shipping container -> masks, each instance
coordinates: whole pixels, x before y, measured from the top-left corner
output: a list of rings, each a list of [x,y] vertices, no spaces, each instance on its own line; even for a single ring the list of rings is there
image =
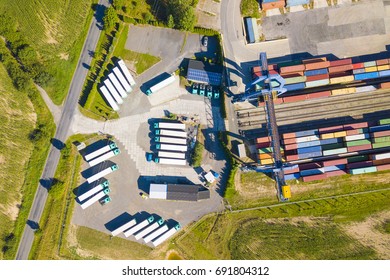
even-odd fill
[[[283,99],[284,103],[296,102],[303,101],[307,99],[307,95],[295,95],[297,96],[293,96],[285,97]]]
[[[303,5],[308,5],[310,2],[310,0],[286,0],[286,7],[298,6]]]
[[[341,77],[330,78],[330,83],[332,84],[345,83],[354,81],[354,77],[353,75],[350,75]]]
[[[305,154],[315,152],[322,151],[322,150],[321,146],[312,146],[314,147],[298,148],[297,150],[298,154]]]
[[[287,138],[289,139],[285,139],[281,142],[284,142],[282,143],[286,145],[291,144],[295,144],[296,142],[296,138]]]
[[[377,89],[376,87],[372,85],[367,85],[369,86],[356,87],[356,93],[369,92],[378,90]]]
[[[246,27],[247,37],[248,43],[255,43],[256,39],[254,36],[254,30],[252,22],[252,18],[248,17],[246,18],[245,19]],[[262,6],[264,5],[263,3]]]
[[[381,66],[384,65],[389,64],[389,59],[380,59],[382,60],[377,60],[376,63],[377,66]]]
[[[286,156],[287,161],[294,161],[299,159],[299,156],[297,155],[288,155],[290,156]]]
[[[305,159],[318,157],[322,156],[322,152],[320,151],[316,152],[312,152],[312,153],[301,154],[297,155],[298,159]]]
[[[348,152],[354,152],[368,150],[372,149],[372,145],[370,144],[365,144],[367,145],[352,146],[347,148]]]
[[[343,141],[339,138],[331,138],[329,139],[324,139],[320,140],[320,145],[325,145],[334,144],[342,142]]]
[[[296,133],[285,133],[282,135],[283,139],[294,138],[296,137],[295,134]]]
[[[311,76],[315,76],[319,75],[328,74],[328,70],[327,68],[324,68],[320,69],[308,70],[304,72],[304,75],[308,77]],[[306,67],[307,69],[307,64]]]
[[[356,92],[356,89],[353,87],[349,88],[345,88],[333,90],[331,92],[332,95],[336,95],[351,94]]]
[[[355,156],[347,158],[348,163],[352,163],[355,162],[364,161],[368,160],[368,155],[357,155],[359,156]]]
[[[271,159],[273,158],[272,154],[268,153],[261,153],[263,154],[258,154],[258,157],[260,160]]]
[[[325,150],[324,149],[323,154],[324,156],[333,155],[347,153],[347,148],[337,148],[339,149]]]
[[[381,153],[383,154],[378,154],[372,155],[372,158],[375,160],[377,160],[390,159],[390,153]]]
[[[322,74],[318,75],[309,76],[306,78],[306,82],[318,81],[319,80],[329,79],[329,74]]]
[[[287,78],[302,77],[304,76],[304,72],[302,71],[300,71],[298,72],[285,73],[279,75],[286,79]]]
[[[354,78],[356,81],[370,79],[378,78],[380,76],[378,72],[369,72],[371,73],[366,73],[358,74],[354,75]],[[389,75],[390,75],[390,71],[388,70],[384,71],[379,72],[381,73],[389,71]]]
[[[370,166],[372,167],[369,167],[353,169],[350,170],[350,174],[353,174],[354,175],[367,173],[376,172],[377,170],[378,169],[374,166]]]
[[[367,133],[363,133],[365,134],[359,134],[347,136],[344,137],[345,142],[346,141],[351,141],[358,140],[369,139],[370,137],[371,136]]]
[[[339,132],[335,132],[334,135],[335,138],[341,138],[346,136],[346,131],[341,131]]]
[[[331,91],[322,91],[324,92],[320,92],[310,93],[306,95],[307,99],[323,98],[328,97],[331,95]]]
[[[352,64],[353,69],[357,69],[364,68],[364,63],[356,63]]]
[[[306,142],[311,141],[319,140],[319,136],[317,135],[310,135],[312,136],[308,136],[296,138],[296,143]]]
[[[390,147],[390,142],[384,142],[380,143],[376,143],[372,144],[372,146],[374,149],[386,147]]]
[[[319,133],[324,133],[337,132],[342,131],[344,130],[343,125],[338,125],[340,126],[334,126],[330,127],[320,128],[318,129]]]
[[[324,172],[329,172],[333,171],[344,170],[346,166],[342,164],[343,165],[337,165],[327,166],[323,168]]]
[[[334,138],[334,133],[323,133],[325,134],[321,134],[320,137],[321,140],[330,139]]]
[[[307,88],[316,87],[325,86],[323,85],[328,85],[329,83],[329,79],[321,79],[323,80],[319,80],[307,82],[305,83],[306,87]]]
[[[346,142],[346,146],[348,147],[359,146],[364,145],[371,144],[371,141],[367,139],[364,139],[360,140],[350,141]]]
[[[388,159],[376,160],[371,161],[374,163],[372,164],[376,166],[379,165],[390,164],[390,158],[386,158]]]
[[[293,180],[298,179],[300,178],[300,174],[298,173],[293,173],[291,174],[285,174],[284,176],[285,180]]]
[[[315,175],[303,177],[302,176],[303,182],[309,182],[319,180],[326,179],[327,177],[327,175],[325,174],[317,174],[319,175]]]
[[[388,131],[383,131],[371,133],[371,137],[373,138],[386,136],[390,136],[390,130],[386,130]]]
[[[365,73],[365,68],[360,68],[362,69],[355,69],[351,72],[355,75],[356,74],[361,74]]]
[[[336,176],[339,176],[347,174],[346,171],[342,170],[337,170],[339,171],[335,171],[327,172],[325,173],[327,177],[328,178]]]
[[[381,165],[377,166],[377,171],[381,171],[390,170],[390,164],[385,164],[387,165]]]
[[[306,81],[306,77],[304,76],[296,76],[298,77],[285,78],[285,83],[286,85],[299,83],[304,82]]]
[[[385,77],[390,76],[390,70],[383,70],[385,71],[380,71],[379,74],[380,77]]]
[[[353,169],[358,168],[369,167],[373,165],[373,162],[369,160],[365,161],[363,161],[351,163],[348,163],[347,166],[348,169]]]
[[[298,145],[296,144],[288,144],[290,145],[285,145],[285,149],[286,151],[289,150],[293,150],[298,148]]]
[[[377,69],[379,71],[389,70],[390,69],[390,65],[380,65],[382,66],[378,66]]]
[[[386,136],[382,137],[377,137],[373,139],[373,143],[379,143],[386,142],[390,142],[390,136]]]
[[[369,62],[365,62],[363,63],[365,68],[369,67],[373,67],[376,66],[376,61],[367,61]]]
[[[364,128],[368,127],[368,123],[366,122],[360,122],[362,123],[348,124],[343,125],[344,129],[346,130],[355,129]]]
[[[295,65],[280,67],[280,74],[287,73],[298,72],[303,71],[305,70],[305,66],[302,64],[298,64],[300,65]]]
[[[299,164],[299,170],[301,171],[311,169],[317,169],[323,167],[323,162],[311,162],[309,163]]]
[[[308,130],[295,132],[295,137],[303,137],[307,136],[318,135],[318,129],[310,129],[312,130]]]
[[[345,158],[341,158],[343,159],[338,159],[334,160],[324,161],[323,164],[324,167],[335,165],[343,165],[347,164],[347,159]]]
[[[322,148],[324,150],[332,150],[342,148],[344,147],[344,143],[337,143],[333,144],[323,145]]]
[[[285,175],[289,174],[298,173],[299,175],[299,167],[295,167],[297,168],[287,169],[285,167],[284,172]]]
[[[343,65],[331,67],[328,68],[328,72],[330,73],[334,73],[345,72],[353,69],[353,68],[352,64],[346,64],[344,65]]]
[[[313,141],[303,142],[296,144],[297,146],[297,148],[303,148],[315,146],[320,146],[321,144],[320,140],[317,140]]]
[[[303,176],[308,176],[320,174],[324,173],[324,168],[319,168],[317,169],[309,169],[300,171],[300,175]]]
[[[291,91],[300,90],[305,88],[305,83],[299,83],[295,84],[285,85],[284,87],[287,91]]]
[[[276,9],[283,8],[285,5],[285,1],[283,0],[281,0],[279,1],[267,3],[262,3],[261,6],[262,10],[263,10],[267,11],[265,10]]]
[[[390,88],[390,82],[384,82],[386,83],[381,83],[380,86],[381,89],[386,89]]]
[[[388,119],[383,119],[379,120],[379,124],[381,125],[390,124],[390,118],[386,118]]]
[[[256,143],[269,143],[271,139],[271,137],[267,136],[263,137],[256,138]]]
[[[327,61],[327,58],[325,57],[319,57],[317,58],[311,58],[302,60],[302,63],[306,65],[306,64],[310,64],[314,63]]]
[[[370,132],[376,132],[390,130],[390,124],[386,125],[374,126],[369,128]]]
[[[261,160],[260,163],[263,165],[273,164],[274,162],[274,160],[272,159],[263,159],[265,160]]]
[[[377,67],[375,66],[371,67],[366,67],[365,69],[365,73],[374,72],[378,71]]]
[[[336,60],[334,61],[330,61],[330,67],[338,66],[343,65],[352,64],[352,60],[351,58],[347,58],[347,59]]]

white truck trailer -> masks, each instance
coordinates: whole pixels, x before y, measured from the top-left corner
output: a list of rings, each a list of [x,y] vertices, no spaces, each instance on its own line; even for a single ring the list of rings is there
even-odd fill
[[[115,100],[118,104],[123,104],[123,100],[117,91],[114,87],[112,83],[111,83],[109,79],[105,79],[104,82],[108,90],[111,94]]]
[[[119,109],[118,105],[116,103],[105,86],[101,86],[100,89],[101,92],[107,101],[108,103],[114,111],[118,111]]]
[[[115,67],[113,70],[113,71],[128,94],[129,93],[133,90],[132,89],[130,85],[125,78],[118,67]]]
[[[108,76],[110,80],[114,86],[115,88],[121,96],[121,97],[126,98],[128,96],[125,90],[118,80],[115,76],[114,73],[110,73]]]
[[[181,229],[180,224],[178,224],[173,228],[172,228],[154,240],[152,242],[153,246],[157,247],[159,245],[166,240],[172,236],[178,231]]]
[[[178,144],[185,145],[187,144],[187,140],[184,138],[177,138],[167,137],[163,137],[157,136],[159,137],[155,137],[155,142],[165,143],[172,144]]]
[[[167,158],[186,159],[185,158],[185,153],[168,152],[162,151],[158,151],[158,157]]]
[[[148,235],[143,238],[145,243],[147,243],[151,241],[168,230],[169,229],[167,225],[165,225],[161,227],[155,231],[154,231]]]
[[[157,151],[158,150],[166,150],[173,151],[186,152],[187,150],[187,146],[178,145],[164,144],[156,144]]]
[[[155,158],[155,162],[158,163],[162,164],[175,165],[186,165],[186,160],[184,159],[178,159],[162,158]]]
[[[128,229],[135,225],[137,222],[135,218],[130,221],[122,225],[115,229],[116,230],[111,231],[112,236],[116,236],[122,232],[123,232]]]
[[[118,63],[118,65],[122,71],[127,80],[132,87],[134,87],[136,85],[135,81],[130,72],[125,64],[123,60],[119,60]]]
[[[179,137],[186,138],[187,137],[187,133],[183,131],[168,130],[158,129],[156,131],[155,129],[155,134],[161,136],[168,136]]]
[[[82,209],[85,209],[101,199],[105,196],[106,196],[106,193],[103,191],[101,191],[95,195],[81,204],[80,205]]]
[[[154,128],[157,129],[170,129],[185,130],[185,124],[183,123],[165,122],[157,122],[159,123],[154,123]]]
[[[86,155],[85,156],[85,160],[88,161],[89,161],[109,151],[117,148],[117,145],[115,143],[111,143],[97,150]]]
[[[115,163],[114,165],[103,170],[93,175],[87,179],[87,182],[91,184],[93,182],[113,172],[114,171],[118,170],[118,167]]]
[[[154,93],[171,84],[175,81],[175,77],[176,76],[172,75],[171,76],[158,83],[147,90],[146,93],[148,95],[152,95],[150,94]]]
[[[142,238],[153,231],[160,227],[164,222],[164,219],[159,219],[158,221],[151,224],[146,227],[141,231],[134,235],[135,239],[138,240]]]
[[[120,154],[120,150],[119,149],[115,149],[110,151],[109,152],[102,155],[88,162],[91,167],[96,165],[113,157]]]
[[[125,237],[128,237],[141,230],[147,226],[154,221],[154,217],[152,216],[149,217],[149,218],[143,221],[136,225],[125,231],[124,232]]]
[[[93,195],[107,187],[109,187],[109,181],[107,180],[106,179],[103,183],[99,184],[86,192],[79,196],[78,195],[78,200],[81,202],[85,200]]]

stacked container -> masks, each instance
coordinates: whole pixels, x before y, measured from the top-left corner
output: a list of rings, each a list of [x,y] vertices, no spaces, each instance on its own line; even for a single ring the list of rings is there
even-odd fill
[[[285,0],[262,0],[261,3],[261,8],[262,10],[266,10],[282,8],[285,6]]]

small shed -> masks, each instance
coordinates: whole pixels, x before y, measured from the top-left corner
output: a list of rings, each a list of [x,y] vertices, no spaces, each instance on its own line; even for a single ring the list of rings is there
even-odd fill
[[[247,157],[245,146],[245,144],[238,144],[238,154],[239,158],[243,158]]]
[[[154,199],[167,199],[167,185],[165,184],[150,184],[149,197],[149,198]]]

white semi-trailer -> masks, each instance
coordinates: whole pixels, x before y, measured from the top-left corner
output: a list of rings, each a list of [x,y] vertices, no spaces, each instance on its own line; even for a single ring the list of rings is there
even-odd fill
[[[132,76],[130,72],[125,64],[123,60],[119,60],[118,63],[118,65],[122,71],[127,80],[132,87],[134,87],[136,85],[135,81]]]
[[[107,187],[109,187],[109,181],[107,180],[106,179],[103,183],[99,184],[88,191],[79,196],[78,195],[78,200],[81,202],[85,200],[93,195]]]
[[[114,86],[115,88],[121,96],[121,97],[126,98],[127,96],[127,94],[125,90],[118,80],[115,76],[114,73],[110,73],[108,76],[110,80]]]
[[[141,230],[147,226],[154,221],[154,217],[152,216],[149,217],[149,218],[145,220],[125,231],[124,232],[125,237],[128,237]]]
[[[118,167],[115,163],[114,165],[103,170],[93,175],[87,179],[87,182],[91,184],[93,182],[113,172],[114,171],[118,170]]]
[[[168,130],[160,129],[162,130],[159,129],[155,130],[155,134],[161,136],[168,136],[179,137],[186,138],[187,137],[187,133],[183,131]]]
[[[96,165],[113,157],[120,154],[120,150],[119,149],[115,149],[110,151],[109,152],[102,155],[88,162],[91,167]]]
[[[81,204],[80,205],[82,209],[85,209],[101,199],[105,196],[106,196],[106,193],[103,191],[101,191],[94,196],[87,200]]]
[[[129,93],[133,90],[132,89],[130,85],[125,78],[118,67],[115,67],[113,70],[113,71],[118,79],[119,79],[120,82],[125,89],[127,93]]]
[[[155,142],[165,143],[172,144],[178,144],[185,145],[187,144],[187,140],[185,138],[181,138],[163,137],[155,137]]]
[[[143,238],[145,243],[147,243],[151,241],[160,235],[167,231],[168,231],[168,227],[169,226],[165,225],[161,227],[155,231],[154,231],[145,237]]]
[[[172,158],[181,159],[185,159],[185,153],[168,152],[162,151],[158,151],[158,157],[161,158],[161,157],[164,158]]]
[[[187,150],[187,146],[178,145],[164,144],[156,144],[157,151],[158,150],[168,150],[173,151],[186,152]]]
[[[114,230],[112,231],[111,232],[112,235],[115,236],[128,229],[135,225],[137,222],[135,218],[130,221],[120,226]]]
[[[176,76],[172,75],[171,76],[158,83],[147,90],[146,93],[148,95],[152,95],[150,94],[154,93],[171,84],[175,81],[175,77]]]
[[[142,238],[153,231],[160,227],[164,222],[164,220],[162,219],[160,219],[156,222],[151,224],[146,227],[141,231],[134,235],[135,239],[138,240]]]
[[[162,158],[155,158],[155,162],[157,163],[171,165],[186,165],[186,160],[184,159],[178,159]]]
[[[108,103],[114,111],[118,111],[119,109],[118,105],[116,103],[105,86],[101,86],[100,89],[100,90],[107,101]]]
[[[115,143],[111,143],[97,150],[86,155],[85,156],[85,160],[88,161],[89,161],[109,151],[117,148],[117,145]]]
[[[152,241],[152,243],[155,247],[159,245],[166,240],[172,236],[178,231],[181,229],[180,224],[178,224],[173,228],[172,228],[163,234],[159,237]]]
[[[118,104],[123,104],[123,100],[117,91],[112,84],[109,79],[105,79],[104,82],[108,90],[111,94],[115,100]]]
[[[159,129],[170,129],[185,130],[185,124],[181,123],[165,122],[159,122],[154,124],[154,128]]]

